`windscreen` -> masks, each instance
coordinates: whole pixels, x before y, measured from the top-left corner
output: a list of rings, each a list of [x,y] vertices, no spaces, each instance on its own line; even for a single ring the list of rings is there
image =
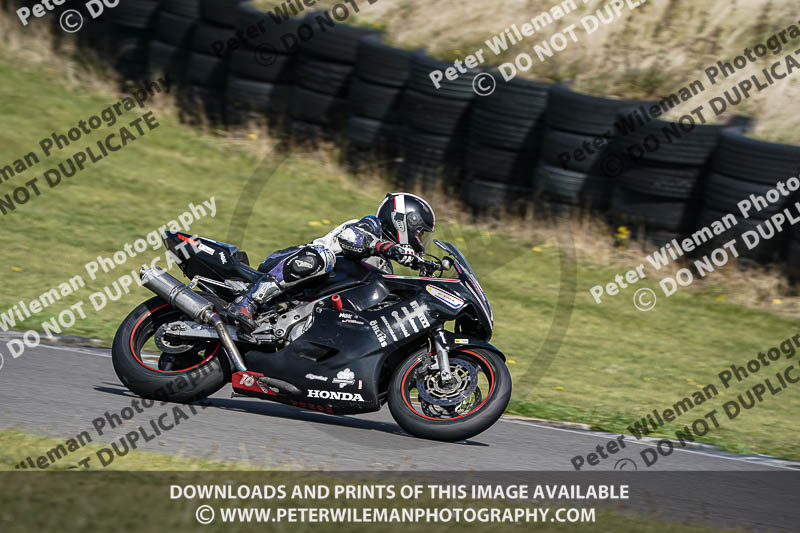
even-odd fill
[[[493,313],[488,300],[471,266],[465,257],[455,245],[448,242],[444,242],[434,239],[434,243],[440,248],[451,255],[463,272],[460,273],[462,278],[466,278],[465,284],[474,294],[483,308],[491,325],[493,325]]]

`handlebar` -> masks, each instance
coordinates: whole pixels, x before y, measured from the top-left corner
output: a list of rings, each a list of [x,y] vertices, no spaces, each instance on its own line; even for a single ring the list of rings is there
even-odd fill
[[[416,255],[418,261],[417,268],[423,275],[430,276],[436,272],[440,272],[440,278],[443,271],[442,264],[440,260],[432,261],[424,259],[422,255]]]

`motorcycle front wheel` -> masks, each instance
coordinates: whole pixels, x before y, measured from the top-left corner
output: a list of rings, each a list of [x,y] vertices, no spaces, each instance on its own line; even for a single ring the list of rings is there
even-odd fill
[[[510,373],[501,356],[495,352],[483,349],[463,348],[451,350],[449,357],[453,381],[443,384],[438,371],[430,368],[436,357],[425,350],[417,351],[402,362],[394,371],[388,394],[388,404],[393,417],[400,426],[412,435],[423,438],[444,441],[458,441],[468,439],[488,429],[499,419],[509,402],[512,388]]]

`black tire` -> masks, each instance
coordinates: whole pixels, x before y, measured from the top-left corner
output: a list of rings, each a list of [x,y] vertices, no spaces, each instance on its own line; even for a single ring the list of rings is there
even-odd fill
[[[413,190],[419,189],[426,192],[436,190],[440,184],[444,182],[451,172],[446,165],[442,163],[438,164],[418,164],[407,161],[403,161],[398,170],[396,178],[396,184],[400,189]]]
[[[236,26],[238,13],[237,8],[238,4],[245,0],[200,0],[200,14],[201,18],[218,25],[232,28]]]
[[[659,166],[652,165],[640,166],[625,169],[617,179],[617,183],[626,189],[644,194],[678,200],[696,198],[702,194],[702,179],[704,168],[696,167]]]
[[[784,231],[775,235],[770,239],[765,241],[758,231],[758,225],[765,224],[765,220],[754,218],[744,218],[738,215],[738,211],[733,213],[738,222],[729,229],[715,236],[702,247],[705,253],[710,253],[713,249],[721,247],[726,243],[735,239],[735,247],[740,257],[759,261],[768,261],[778,259],[786,253],[786,242],[789,238],[789,231]],[[709,208],[705,208],[700,218],[699,227],[709,226],[715,221],[721,220],[728,212],[714,210]],[[744,241],[743,234],[750,231],[755,231],[759,237],[759,243],[753,249],[749,249]]]
[[[614,134],[614,126],[619,110],[626,108],[637,107],[642,103],[630,100],[597,97],[572,91],[567,87],[561,84],[553,86],[550,92],[546,116],[548,124],[556,129],[597,136],[609,133]]]
[[[294,80],[293,63],[293,56],[276,53],[268,53],[246,48],[240,48],[232,52],[230,58],[230,70],[240,77],[267,82],[282,83],[290,83]]]
[[[511,151],[524,152],[535,151],[541,140],[543,121],[538,122],[534,119],[521,118],[502,115],[474,106],[470,113],[469,124],[469,134],[471,139],[481,144]]]
[[[495,77],[496,87],[492,94],[475,99],[475,106],[479,108],[498,115],[505,115],[537,121],[542,117],[547,108],[549,93],[552,87],[550,83],[539,82],[517,77],[508,82],[504,81],[502,75],[497,71],[492,70],[487,71]]]
[[[361,79],[392,87],[404,87],[407,83],[410,75],[412,56],[412,52],[393,47],[383,42],[380,36],[374,35],[369,35],[361,38],[356,65],[356,73]]]
[[[462,187],[463,200],[475,212],[479,213],[505,210],[511,208],[523,207],[525,203],[532,195],[532,191],[530,187],[521,186],[481,179],[477,176],[468,174]]]
[[[435,59],[420,51],[412,53],[411,73],[409,79],[408,87],[414,90],[437,97],[461,100],[473,100],[475,93],[473,89],[473,78],[482,71],[475,69],[467,69],[467,73],[461,74],[454,81],[443,78],[437,90],[430,77],[431,71],[438,70],[444,72],[447,68],[452,67],[451,63]]]
[[[536,168],[534,183],[537,190],[545,193],[550,197],[572,205],[586,205],[597,208],[602,208],[608,205],[609,193],[612,187],[612,182],[605,176],[594,175],[582,172],[568,170],[542,163]]]
[[[376,36],[380,34],[376,31],[368,28],[352,26],[342,23],[336,23],[334,27],[329,27],[324,23],[317,22],[317,17],[323,17],[327,22],[327,17],[321,12],[314,12],[308,14],[303,21],[313,29],[313,37],[300,42],[298,47],[301,52],[312,54],[318,57],[337,62],[355,65],[358,55],[359,43],[362,38],[369,36]]]
[[[715,173],[711,173],[708,178],[704,197],[706,206],[712,210],[736,213],[741,213],[737,205],[741,201],[749,199],[750,195],[763,196],[766,192],[776,187],[765,184],[745,181]],[[750,218],[766,219],[783,209],[790,200],[790,197],[783,197],[773,205],[767,201],[767,206],[757,212],[754,206],[750,212]]]
[[[241,30],[245,37],[247,46],[254,49],[263,48],[275,53],[292,54],[296,51],[297,31],[304,20],[298,16],[277,22],[273,19],[274,14],[260,9],[245,1],[236,5],[236,29]]]
[[[351,104],[351,113],[359,116],[373,119],[384,122],[400,122],[401,118],[399,109],[403,93],[401,89],[370,83],[354,76],[351,81],[348,98]]]
[[[256,111],[264,113],[268,112],[279,113],[287,109],[292,89],[291,86],[273,84],[230,76],[228,80],[226,95],[226,102],[235,109]]]
[[[464,156],[464,143],[462,137],[450,137],[431,134],[405,127],[400,137],[400,153],[402,160],[398,173],[398,185],[402,188],[413,188],[418,186],[426,190],[433,190],[441,184],[447,185],[460,183],[461,167]]]
[[[773,185],[780,181],[784,181],[790,177],[797,176],[800,165],[800,146],[771,143],[746,137],[741,131],[734,128],[727,128],[721,133],[719,147],[715,154],[713,162],[713,168],[715,172],[748,181]]]
[[[154,38],[163,42],[178,47],[189,47],[192,40],[193,30],[196,23],[195,19],[173,14],[162,10],[158,13],[154,27]]]
[[[116,68],[118,63],[133,63],[143,61],[146,57],[148,46],[150,40],[149,31],[122,26],[118,24],[109,22],[108,26],[110,34],[106,43],[107,48],[99,51],[104,57],[107,60]]]
[[[389,124],[368,118],[352,116],[348,119],[344,137],[357,146],[364,148],[372,148],[381,147],[390,143],[397,138],[399,128],[393,124]]]
[[[607,142],[598,148],[594,141],[599,138],[593,135],[585,135],[549,128],[543,132],[542,155],[544,161],[551,165],[574,171],[587,173],[594,171],[600,172],[599,165],[608,153],[609,147]],[[583,159],[579,160],[575,153],[579,148],[583,153]],[[588,143],[592,152],[584,148],[584,143]],[[569,158],[561,156],[569,154]]]
[[[638,108],[626,108],[618,111],[616,131],[618,149],[646,161],[701,166],[707,163],[718,144],[724,126],[698,124],[691,122],[671,122],[655,119],[639,125],[635,114],[642,115]],[[650,146],[645,142],[648,137],[657,139],[659,143],[658,148],[652,151],[637,147]]]
[[[207,397],[219,390],[230,381],[231,371],[223,348],[217,343],[216,349],[211,342],[199,352],[196,358],[198,362],[195,366],[181,370],[162,370],[151,368],[140,359],[141,349],[147,340],[153,336],[158,325],[180,318],[182,314],[163,302],[160,298],[155,297],[138,306],[127,316],[118,329],[112,345],[112,362],[116,373],[120,380],[128,389],[144,398],[181,403],[197,401]]]
[[[395,370],[389,387],[388,402],[391,413],[396,422],[409,433],[421,438],[452,442],[468,439],[483,432],[494,424],[502,415],[509,402],[512,389],[511,376],[502,357],[496,353],[485,349],[470,349],[466,350],[452,350],[451,360],[463,358],[490,372],[495,377],[485,400],[475,409],[457,418],[449,419],[434,419],[414,410],[408,400],[408,393],[404,390],[410,386],[409,377],[411,371],[427,354],[427,350],[421,350],[406,358]]]
[[[318,59],[308,54],[299,54],[295,73],[298,86],[317,92],[338,97],[345,97],[354,68],[353,65],[332,62],[327,60]]]
[[[786,262],[786,270],[789,275],[795,278],[800,278],[800,240],[792,239],[789,243]]]
[[[305,89],[295,86],[291,98],[289,113],[292,118],[299,122],[323,125],[335,125],[343,122],[347,101],[341,98]]]
[[[108,19],[118,25],[130,28],[141,29],[153,28],[154,22],[154,17],[159,6],[159,1],[155,0],[138,0],[134,2],[121,2],[115,7],[106,11]]]
[[[677,232],[692,230],[696,228],[698,208],[697,203],[681,201],[671,201],[627,190],[621,187],[616,187],[611,198],[611,211],[618,219],[637,224],[642,224],[649,228],[654,228]]]
[[[151,80],[169,74],[175,87],[174,80],[181,80],[185,72],[188,56],[186,50],[167,44],[157,40],[150,41],[148,56],[148,70]]]
[[[192,53],[189,58],[186,75],[187,78],[190,83],[204,87],[213,88],[221,88],[225,86],[227,74],[227,68],[225,62],[218,57],[199,53]]]
[[[181,121],[194,126],[199,126],[207,124],[220,124],[224,123],[225,102],[224,97],[224,87],[206,87],[189,83],[180,87],[178,95],[178,102]]]
[[[192,39],[192,50],[203,54],[228,57],[231,51],[227,46],[227,41],[235,36],[235,30],[230,28],[215,25],[201,21],[196,25]],[[218,54],[219,50],[218,42],[223,44],[222,52]]]
[[[405,159],[413,161],[448,162],[461,161],[465,147],[462,138],[437,135],[424,132],[410,128],[406,128],[401,137],[401,151]]]
[[[430,95],[413,90],[407,90],[404,95],[403,107],[407,122],[413,128],[434,134],[448,136],[460,134],[465,131],[468,123],[470,106],[470,101]]]
[[[527,184],[530,180],[530,173],[535,164],[535,159],[529,154],[507,151],[484,145],[472,144],[467,149],[465,170],[476,175],[491,181],[504,183]]]
[[[200,18],[200,0],[162,0],[162,9],[167,12],[189,18],[196,19]]]

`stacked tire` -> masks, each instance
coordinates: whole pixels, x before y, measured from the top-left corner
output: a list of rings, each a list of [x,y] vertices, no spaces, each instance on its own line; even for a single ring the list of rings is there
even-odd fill
[[[640,108],[620,111],[618,122],[627,135],[617,137],[613,160],[619,169],[613,201],[613,214],[616,220],[643,226],[645,238],[657,246],[681,237],[697,227],[702,206],[702,194],[710,160],[718,143],[723,126],[697,124],[692,116],[688,115],[675,122],[652,119],[643,124],[637,123],[635,117],[647,113]]]
[[[293,34],[299,24],[299,19],[290,19],[279,25],[267,13],[246,2],[242,2],[237,6],[236,23],[236,35],[244,37],[230,53],[229,63],[230,71],[226,93],[226,118],[228,125],[234,126],[249,122],[260,122],[266,120],[271,126],[280,123],[289,106],[294,80],[294,63],[295,55],[281,45],[281,35]]]
[[[495,208],[514,208],[524,205],[531,195],[530,175],[538,160],[542,128],[551,85],[520,78],[516,78],[508,82],[499,81],[490,95],[477,98],[474,103],[469,125],[469,143],[465,164],[464,200],[476,214]],[[500,73],[489,72],[498,81]]]
[[[222,124],[224,120],[225,96],[231,48],[227,45],[235,36],[235,19],[239,0],[170,0],[186,4],[187,13],[199,8],[199,17],[193,31],[184,84],[181,93],[180,103],[183,120],[193,124]]]
[[[468,129],[470,108],[475,95],[471,81],[480,71],[472,69],[453,80],[443,79],[438,88],[431,82],[430,73],[435,70],[444,71],[452,65],[427,56],[423,51],[413,53],[408,87],[404,95],[403,110],[406,126],[400,142],[402,161],[398,174],[398,185],[407,189],[419,188],[423,190],[431,190],[441,185],[448,189],[456,189],[460,184]]]
[[[107,48],[101,48],[107,56],[106,57],[123,79],[138,80],[147,72],[148,45],[152,38],[152,31],[159,6],[159,0],[133,0],[126,2],[121,2],[113,9],[106,9],[103,14],[107,22],[103,29],[107,38],[106,42]]]
[[[392,172],[392,164],[397,156],[395,148],[402,130],[402,113],[401,107],[404,91],[410,74],[411,62],[411,52],[392,47],[383,43],[379,35],[367,35],[360,40],[355,75],[351,80],[348,97],[349,113],[344,135],[347,142],[346,159],[352,170],[357,172],[367,163],[377,163],[382,168]]]
[[[546,114],[547,124],[542,147],[542,158],[533,176],[533,184],[538,193],[554,205],[549,206],[553,211],[562,211],[564,205],[570,209],[575,206],[603,209],[607,208],[613,187],[613,181],[606,167],[606,159],[612,152],[611,144],[615,133],[615,124],[619,110],[633,106],[635,101],[598,97],[576,92],[564,85],[556,85],[551,90]]]
[[[167,77],[172,80],[182,84],[184,81],[195,28],[200,18],[199,2],[195,0],[163,0],[161,8],[157,14],[155,20],[153,34],[153,39],[150,43],[148,57],[148,74],[153,79]]]
[[[305,17],[303,25],[298,29],[299,40],[294,89],[289,107],[290,133],[298,140],[314,140],[334,130],[341,130],[346,122],[347,96],[357,60],[360,40],[367,35],[376,34],[374,30],[340,24],[330,26],[327,15],[322,12],[312,12]]]
[[[712,249],[736,238],[736,248],[741,257],[759,261],[771,261],[782,257],[789,248],[789,272],[800,273],[800,231],[797,227],[788,228],[788,221],[780,232],[767,221],[772,215],[782,211],[794,199],[795,193],[785,196],[777,189],[778,182],[786,183],[793,177],[796,184],[800,162],[800,147],[766,142],[746,137],[740,129],[728,128],[721,133],[719,146],[714,155],[713,164],[704,193],[704,209],[699,226],[705,227],[729,213],[733,214],[738,221],[736,225],[713,239],[705,248]],[[738,204],[747,199],[753,206],[745,217]],[[751,196],[765,198],[764,202],[754,200]]]

